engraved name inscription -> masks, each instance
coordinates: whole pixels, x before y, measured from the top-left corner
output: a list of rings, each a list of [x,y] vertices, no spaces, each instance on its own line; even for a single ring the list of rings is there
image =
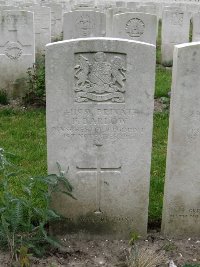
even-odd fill
[[[138,125],[132,123],[138,116],[139,113],[142,120],[142,118],[149,114],[147,113],[143,113],[139,110],[121,108],[119,109],[99,108],[91,110],[92,109],[76,108],[71,108],[73,109],[68,109],[64,112],[62,121],[55,123],[52,129],[52,134],[60,135],[70,139],[74,137],[83,138],[87,140],[94,140],[98,139],[109,140],[113,140],[133,139],[141,137],[145,134],[145,128]]]
[[[127,217],[116,216],[112,216],[106,217],[108,216],[100,216],[102,215],[95,217],[91,218],[89,217],[85,217],[83,216],[79,218],[80,222],[87,223],[95,223],[93,224],[100,223],[111,223],[109,222],[118,223],[129,224],[129,226],[131,222],[135,222],[135,218]],[[73,218],[66,218],[66,221],[72,223],[76,223],[76,220]]]
[[[75,102],[104,102],[121,103],[125,102],[124,93],[125,95],[125,86],[126,74],[125,76],[126,71],[124,57],[120,54],[106,55],[110,53],[98,52],[93,54],[90,61],[84,54],[77,54],[78,60],[78,64],[74,67],[75,71]]]
[[[141,19],[137,18],[133,18],[131,19],[126,23],[125,30],[127,34],[131,37],[139,37],[143,34],[145,29],[145,25],[143,21]]]
[[[179,210],[174,209],[174,211],[172,208],[172,211],[170,215],[170,218],[171,220],[176,219],[200,219],[200,208],[191,208],[185,211],[184,209],[177,209]]]

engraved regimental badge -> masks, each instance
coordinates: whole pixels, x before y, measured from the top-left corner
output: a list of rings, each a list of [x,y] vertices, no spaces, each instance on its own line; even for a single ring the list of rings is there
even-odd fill
[[[5,48],[5,55],[12,60],[14,60],[14,61],[19,59],[22,55],[22,51],[23,52],[20,44],[16,42],[8,42]]]
[[[129,36],[134,38],[139,37],[143,34],[145,29],[145,25],[143,21],[141,19],[137,18],[133,18],[131,19],[126,23],[125,30],[126,32]]]
[[[125,102],[124,96],[125,92],[124,83],[126,79],[126,74],[125,64],[122,54],[111,56],[103,52],[98,52],[93,54],[90,60],[83,54],[78,54],[78,63],[75,67],[75,102],[106,102],[121,103]]]

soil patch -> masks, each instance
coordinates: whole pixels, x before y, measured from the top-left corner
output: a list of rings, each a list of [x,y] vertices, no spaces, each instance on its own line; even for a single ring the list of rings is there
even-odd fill
[[[39,259],[31,257],[31,266],[36,267],[65,267],[63,266],[72,267],[96,267],[100,266],[109,267],[128,267],[127,260],[131,252],[131,247],[128,241],[120,240],[122,241],[111,241],[107,240],[99,241],[79,241],[77,240],[71,241],[64,239],[64,246],[62,250],[49,251],[48,254],[45,258]],[[178,267],[186,264],[190,264],[195,267],[200,266],[200,241],[197,239],[185,239],[181,240],[167,239],[163,238],[159,233],[149,233],[147,240],[139,240],[135,243],[138,249],[147,248],[155,251],[155,256],[162,251],[166,256],[166,263],[162,266],[169,266],[169,260],[173,260]],[[9,260],[9,255],[5,253],[0,253],[0,267],[8,266],[7,264]]]

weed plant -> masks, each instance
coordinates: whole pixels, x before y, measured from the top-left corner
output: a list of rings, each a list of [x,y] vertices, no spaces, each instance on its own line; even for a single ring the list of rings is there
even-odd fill
[[[24,262],[28,264],[29,261],[28,252],[34,253],[38,256],[42,256],[49,244],[58,247],[60,243],[52,237],[48,235],[48,231],[47,226],[49,222],[59,219],[61,217],[50,208],[51,198],[52,192],[61,192],[73,198],[72,191],[72,187],[65,176],[65,174],[61,169],[60,165],[57,162],[59,174],[58,175],[54,174],[43,177],[32,177],[23,174],[21,170],[14,165],[8,160],[12,155],[4,151],[4,149],[0,148],[0,215],[0,241],[1,247],[8,249],[10,253],[10,265],[11,267],[14,258],[20,262],[21,266],[27,266],[21,264]],[[35,190],[37,190],[37,194],[43,205],[36,205],[35,198]],[[18,184],[18,191],[13,190],[15,182]]]
[[[155,251],[157,250],[153,247],[149,248],[140,248],[136,245],[134,245],[131,250],[130,253],[130,255],[127,261],[128,261],[128,267],[154,267],[159,266],[166,263],[166,259],[167,260],[165,255],[163,252]]]
[[[44,106],[46,105],[45,83],[45,59],[44,55],[42,55],[37,57],[36,63],[30,68],[28,68],[27,73],[27,87],[25,95],[22,100],[24,105],[27,106],[27,105]]]
[[[0,103],[1,105],[5,105],[9,104],[8,95],[6,91],[2,89],[0,89]]]

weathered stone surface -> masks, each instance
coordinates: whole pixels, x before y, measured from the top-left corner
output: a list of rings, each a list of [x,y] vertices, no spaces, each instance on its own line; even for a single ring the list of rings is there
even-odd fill
[[[34,32],[33,21],[33,13],[25,11],[18,11],[14,10],[12,11],[1,11],[0,14],[0,62],[1,60],[0,69],[0,80],[1,88],[6,89],[8,93],[14,96],[17,95],[18,97],[21,93],[21,86],[20,81],[26,74],[28,68],[31,67],[35,60]]]
[[[57,39],[61,39],[62,30],[63,20],[63,13],[62,6],[61,4],[51,3],[49,4],[45,4],[45,6],[47,6],[51,8],[51,37],[52,41],[56,40]]]
[[[34,17],[35,37],[35,43],[36,51],[37,53],[41,53],[43,54],[45,50],[45,45],[51,42],[51,8],[44,6],[43,6],[36,5],[25,8],[29,11],[33,12],[34,13]]]
[[[149,43],[156,45],[157,25],[157,17],[154,15],[142,13],[138,13],[130,12],[131,13],[126,13],[114,15],[113,22],[113,37],[115,37],[129,39],[146,42]]]
[[[162,23],[162,43],[161,48],[162,60],[162,64],[166,66],[172,66],[173,56],[174,45],[189,42],[190,17],[190,14],[186,12],[177,10],[175,11],[164,10],[163,12]]]
[[[200,13],[197,13],[196,15],[195,13],[192,19],[193,23],[193,27],[192,40],[193,42],[200,41]]]
[[[185,236],[190,237],[194,236],[199,237],[200,231],[200,163],[200,122],[200,73],[200,43],[192,43],[175,46],[174,56],[173,77],[170,114],[169,133],[168,142],[166,175],[162,226],[162,230],[165,235],[175,237],[181,237]]]
[[[55,226],[53,230],[58,233],[65,234],[69,237],[92,238],[129,238],[130,231],[134,231],[143,236],[147,233],[149,183],[151,156],[153,105],[155,66],[155,46],[149,44],[119,39],[99,38],[90,38],[66,41],[47,45],[46,64],[47,108],[48,169],[49,173],[57,172],[56,162],[59,162],[64,172],[69,168],[68,176],[74,188],[74,195],[78,200],[73,200],[66,196],[60,194],[54,195],[53,207],[66,218],[59,227]]]
[[[105,14],[101,12],[89,11],[74,11],[72,12],[64,13],[63,37],[66,41],[66,39],[80,38],[93,37],[104,37],[106,34],[106,16]]]

